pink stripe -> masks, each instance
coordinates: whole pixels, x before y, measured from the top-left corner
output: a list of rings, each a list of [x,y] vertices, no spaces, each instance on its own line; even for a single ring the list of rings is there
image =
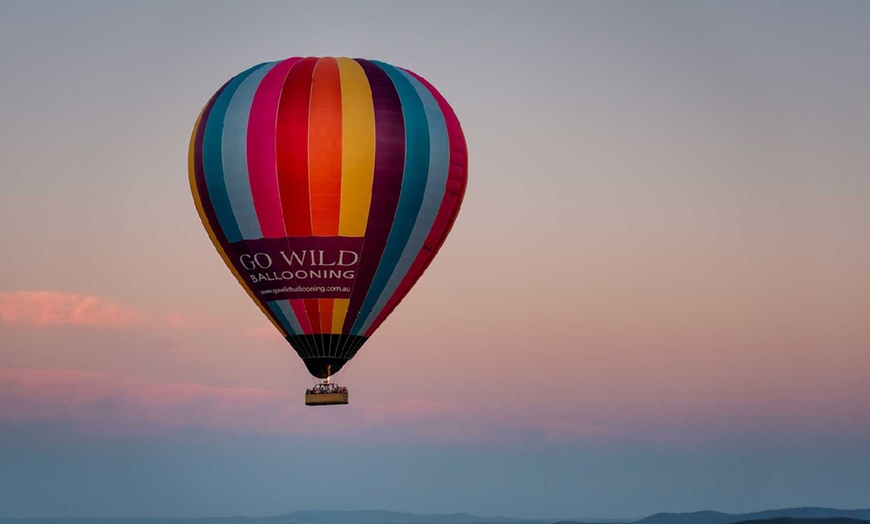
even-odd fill
[[[286,237],[277,179],[276,144],[276,120],[277,110],[285,79],[290,70],[301,58],[295,57],[281,62],[271,69],[264,77],[256,91],[252,104],[248,122],[247,147],[248,169],[253,200],[263,237],[268,238]]]
[[[304,334],[312,334],[313,332],[306,309],[304,299],[291,299],[289,302],[295,314]]]
[[[465,139],[458,119],[444,97],[428,82],[417,74],[406,70],[410,74],[420,81],[432,94],[437,101],[445,119],[450,145],[450,164],[445,194],[435,220],[422,249],[414,261],[403,279],[365,334],[367,338],[372,334],[397,306],[424,272],[435,256],[446,238],[457,216],[465,193],[467,181],[467,149]],[[431,250],[424,249],[429,246],[433,246]]]

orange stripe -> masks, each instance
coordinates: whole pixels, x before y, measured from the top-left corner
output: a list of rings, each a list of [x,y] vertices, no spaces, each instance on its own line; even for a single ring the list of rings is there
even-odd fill
[[[309,123],[309,171],[312,229],[313,236],[338,236],[339,226],[341,190],[342,118],[340,73],[337,62],[334,58],[321,58],[316,64],[312,80]],[[333,299],[319,299],[320,327],[319,333],[328,333],[332,332]]]
[[[341,86],[338,66],[335,58],[323,58],[318,61],[314,71],[312,83],[309,122],[309,169],[313,236],[334,236],[338,234],[341,192],[341,162],[342,140]]]

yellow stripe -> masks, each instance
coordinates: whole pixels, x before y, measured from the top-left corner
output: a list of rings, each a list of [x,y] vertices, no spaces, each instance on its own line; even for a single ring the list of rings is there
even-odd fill
[[[342,128],[341,201],[339,229],[339,236],[358,237],[364,236],[370,208],[375,156],[375,123],[371,89],[366,76],[361,66],[350,58],[338,58],[341,86]]]
[[[349,299],[334,299],[333,306],[333,311],[331,333],[336,334],[341,334],[349,305]]]
[[[281,325],[274,320],[265,307],[257,300],[231,262],[221,246],[212,228],[207,219],[197,188],[195,176],[195,143],[196,135],[205,109],[204,107],[196,121],[191,138],[189,149],[189,179],[191,190],[197,211],[206,230],[213,244],[227,266],[250,297],[278,330],[286,337],[288,334]]]

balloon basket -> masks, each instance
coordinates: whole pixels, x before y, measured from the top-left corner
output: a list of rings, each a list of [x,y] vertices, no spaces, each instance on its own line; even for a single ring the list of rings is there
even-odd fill
[[[310,406],[336,405],[347,404],[349,403],[348,389],[331,383],[323,383],[305,391],[305,405]]]

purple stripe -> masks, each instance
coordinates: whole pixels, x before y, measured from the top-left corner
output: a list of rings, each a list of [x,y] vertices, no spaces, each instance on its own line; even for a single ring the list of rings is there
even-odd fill
[[[208,192],[208,188],[205,177],[203,159],[203,142],[206,126],[212,109],[217,99],[229,83],[226,83],[213,96],[209,101],[203,111],[196,133],[194,145],[194,170],[195,188],[199,196],[205,216],[210,228],[214,231],[215,235],[222,247],[226,250],[229,247],[227,241],[218,221]]]
[[[209,101],[203,111],[194,141],[194,175],[195,189],[199,196],[203,212],[210,228],[213,232],[220,246],[232,263],[243,253],[231,248],[224,233],[221,228],[211,201],[206,183],[203,160],[203,141],[207,122],[215,102],[229,83],[223,85]],[[280,321],[269,308],[264,307],[276,324],[281,325]]]
[[[350,299],[348,312],[341,333],[349,333],[359,313],[360,308],[369,289],[383,253],[392,226],[400,195],[404,168],[405,140],[404,120],[399,95],[388,75],[380,68],[367,60],[355,59],[365,71],[372,92],[375,120],[375,157],[372,196],[358,273]]]

